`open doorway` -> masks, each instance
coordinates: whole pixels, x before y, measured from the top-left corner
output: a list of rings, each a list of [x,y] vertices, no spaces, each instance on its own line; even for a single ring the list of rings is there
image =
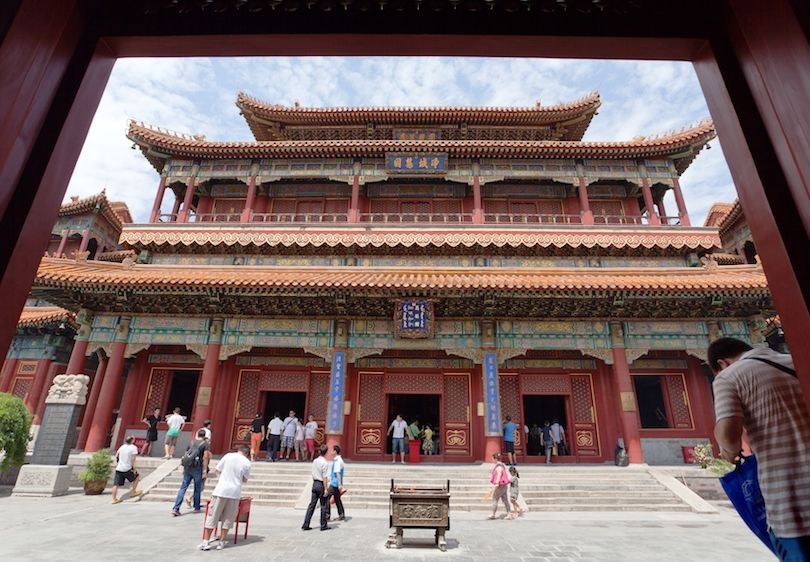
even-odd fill
[[[299,420],[306,420],[307,415],[305,411],[306,403],[306,392],[285,392],[269,391],[265,393],[264,419],[266,423],[270,421],[276,412],[283,421],[288,415],[290,410],[295,411]]]
[[[530,428],[529,436],[527,440],[526,451],[528,455],[537,455],[541,454],[539,438],[534,427],[542,428],[546,420],[552,423],[556,418],[565,430],[567,416],[566,418],[565,395],[523,395],[523,410],[525,419],[520,421]]]
[[[169,395],[165,411],[172,412],[174,408],[180,408],[180,413],[185,417],[187,421],[191,421],[197,390],[198,381],[200,376],[200,371],[196,370],[178,370],[173,372],[170,386]]]
[[[442,453],[437,448],[436,436],[440,434],[438,430],[440,422],[440,395],[418,395],[388,394],[388,416],[386,424],[390,424],[397,414],[401,415],[404,420],[410,424],[415,420],[419,420],[419,427],[421,428],[428,424],[434,429],[434,454]],[[389,438],[386,445],[386,453],[391,453],[392,447],[391,439]]]

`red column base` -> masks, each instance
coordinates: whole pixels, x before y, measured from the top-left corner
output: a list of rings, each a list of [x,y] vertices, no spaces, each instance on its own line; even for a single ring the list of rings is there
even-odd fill
[[[343,447],[340,442],[341,442],[342,435],[332,434],[328,434],[330,435],[326,435],[326,439],[325,443],[331,452],[334,445],[341,445],[341,451],[343,451]]]
[[[492,462],[492,456],[494,453],[498,453],[502,452],[502,440],[500,437],[492,436],[485,436],[485,455],[484,462]]]

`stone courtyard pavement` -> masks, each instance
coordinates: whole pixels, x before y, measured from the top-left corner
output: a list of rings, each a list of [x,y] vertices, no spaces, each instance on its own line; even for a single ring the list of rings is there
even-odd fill
[[[224,551],[198,552],[203,516],[190,513],[177,518],[170,516],[170,504],[127,501],[113,507],[109,495],[90,497],[77,492],[57,499],[0,497],[0,561],[44,560],[125,561],[134,560],[322,560],[488,560],[520,560],[590,562],[613,561],[665,562],[669,561],[768,562],[775,560],[729,508],[720,508],[720,514],[603,512],[573,513],[530,513],[515,521],[487,521],[481,513],[451,513],[451,530],[447,533],[448,551],[444,554],[433,548],[432,531],[405,531],[406,547],[397,551],[383,546],[388,535],[388,513],[380,510],[349,513],[349,521],[333,523],[334,530],[301,532],[304,511],[288,508],[256,507],[252,513],[248,539],[232,545],[232,532]]]

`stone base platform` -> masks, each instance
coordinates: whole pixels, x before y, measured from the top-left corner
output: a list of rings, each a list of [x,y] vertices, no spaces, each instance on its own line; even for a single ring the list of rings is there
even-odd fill
[[[37,465],[29,464],[21,467],[12,495],[19,496],[51,497],[65,495],[68,491],[71,481],[72,467],[65,465]]]

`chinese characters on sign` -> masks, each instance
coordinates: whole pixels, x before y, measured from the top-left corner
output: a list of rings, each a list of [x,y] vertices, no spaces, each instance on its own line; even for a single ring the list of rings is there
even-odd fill
[[[415,174],[424,173],[441,173],[447,171],[447,154],[443,153],[388,153],[386,156],[386,168],[388,172],[397,173],[411,173]]]
[[[394,129],[392,138],[395,140],[406,140],[429,141],[435,141],[440,139],[440,132],[436,129]]]
[[[395,336],[402,338],[429,338],[433,337],[433,303],[428,300],[404,300],[396,302],[395,313]]]
[[[486,432],[489,435],[501,435],[501,424],[499,398],[497,360],[495,353],[486,353],[484,357],[484,380],[485,392]]]
[[[333,356],[331,370],[329,396],[329,401],[327,410],[326,431],[327,434],[338,434],[342,433],[343,419],[343,401],[345,381],[345,352],[335,352]]]

